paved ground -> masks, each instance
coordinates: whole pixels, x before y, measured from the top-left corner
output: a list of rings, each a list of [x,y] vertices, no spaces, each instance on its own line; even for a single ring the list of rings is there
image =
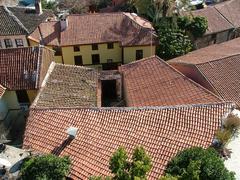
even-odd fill
[[[225,166],[231,171],[233,171],[237,174],[235,175],[237,180],[240,180],[240,133],[237,137],[233,138],[233,139],[227,146],[227,148],[231,150],[232,151],[231,156],[229,159],[224,162]],[[234,110],[234,114],[238,115],[239,118],[240,116],[240,111]]]
[[[12,117],[11,118],[9,121],[11,123],[7,124],[10,126],[8,127],[4,126],[3,122],[0,122],[0,143],[2,138],[2,140],[6,140],[4,139],[12,140],[8,143],[6,144],[12,145],[17,147],[21,147],[23,138],[23,136],[25,128],[26,120],[26,116],[27,112],[19,112],[16,116]]]

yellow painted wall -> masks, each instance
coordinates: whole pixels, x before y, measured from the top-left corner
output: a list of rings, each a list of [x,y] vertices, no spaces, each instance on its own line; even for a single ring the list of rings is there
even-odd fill
[[[4,99],[6,104],[7,104],[9,110],[10,109],[20,109],[20,107],[18,101],[17,96],[15,91],[6,91],[3,96],[2,98]]]
[[[100,56],[100,63],[107,63],[107,59],[111,59],[114,61],[112,62],[121,63],[122,61],[122,48],[119,43],[114,43],[114,48],[112,49],[108,49],[107,47],[107,43],[105,44],[98,44],[98,50],[92,50],[92,45],[82,45],[78,47],[80,47],[80,51],[78,52],[74,52],[74,48],[75,47],[71,46],[62,47],[62,58],[61,56],[55,56],[54,60],[58,63],[62,63],[62,59],[63,57],[64,64],[67,64],[74,65],[74,56],[81,55],[83,60],[83,65],[91,65],[92,63],[92,54],[99,54]],[[143,58],[149,57],[156,54],[156,46],[145,46],[134,46],[132,47],[124,47],[124,64],[126,64],[136,60],[136,50],[143,50]],[[31,40],[29,40],[31,45],[35,46],[39,44]],[[52,49],[52,47],[48,45],[48,48]]]
[[[37,90],[27,90],[27,94],[31,104],[32,104],[32,103],[37,95]]]
[[[137,46],[133,47],[124,47],[124,64],[126,64],[136,60],[136,50],[143,50],[143,58],[149,57],[156,54],[155,53],[156,48],[154,45],[151,49],[151,46]]]
[[[30,46],[38,46],[39,44],[39,43],[34,41],[30,39],[28,39],[29,41]]]
[[[28,45],[28,43],[25,35],[17,35],[13,36],[0,36],[0,40],[2,47],[2,48],[6,48],[5,45],[4,39],[11,39],[13,46],[13,48],[16,48],[17,47],[16,44],[15,40],[18,39],[22,39],[23,41],[24,48],[25,47],[29,46]]]
[[[83,60],[83,65],[87,65],[92,64],[92,54],[99,54],[100,56],[100,63],[107,63],[107,59],[112,59],[114,63],[115,62],[121,62],[122,58],[122,51],[120,46],[119,43],[114,43],[114,47],[113,49],[109,49],[107,48],[107,44],[98,44],[98,50],[92,50],[92,45],[81,45],[80,47],[80,51],[78,52],[74,52],[73,46],[63,47],[62,48],[62,52],[63,56],[64,64],[69,64],[74,65],[74,56],[81,55]]]
[[[62,56],[54,56],[54,61],[57,63],[62,63]],[[39,44],[39,43],[30,39],[29,40],[30,46],[38,46]],[[51,46],[47,46],[47,48],[52,49],[54,48]]]

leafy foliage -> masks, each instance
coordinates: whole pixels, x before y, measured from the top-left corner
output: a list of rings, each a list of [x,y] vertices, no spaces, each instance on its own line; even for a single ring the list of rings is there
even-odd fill
[[[166,60],[180,56],[185,54],[191,51],[193,47],[191,41],[187,35],[185,35],[183,31],[177,28],[167,27],[165,26],[158,30],[159,44],[159,45],[157,49],[157,55],[162,58]]]
[[[185,31],[186,31],[190,32],[193,36],[193,37],[197,38],[202,36],[206,31],[208,27],[208,23],[206,17],[198,16],[194,17],[186,16],[181,16],[183,17],[178,17],[177,22],[179,28]]]
[[[122,180],[142,180],[146,179],[146,175],[150,170],[152,166],[150,157],[148,156],[143,147],[136,147],[133,153],[132,160],[131,162],[129,159],[126,151],[123,147],[119,147],[113,154],[110,160],[110,164],[109,168],[114,175],[115,176],[111,179]],[[95,176],[91,177],[90,176],[90,180],[105,180],[110,179],[112,178],[106,177],[106,178]]]
[[[233,172],[229,172],[225,167],[223,161],[219,156],[217,152],[212,148],[204,149],[200,147],[192,147],[194,148],[187,149],[181,152],[169,162],[165,171],[165,173],[169,174],[176,177],[177,177],[177,175],[179,180],[191,180],[204,180],[208,179],[215,180],[234,180],[234,174]]]
[[[29,180],[36,179],[38,180],[43,179],[54,180],[58,179],[62,179],[67,175],[68,175],[70,168],[70,159],[67,157],[60,158],[60,157],[50,154],[49,155],[45,155],[36,157],[32,157],[26,160],[23,165],[21,169],[21,176],[23,180]]]
[[[44,9],[50,9],[55,11],[56,9],[57,3],[54,1],[41,0],[43,10]]]

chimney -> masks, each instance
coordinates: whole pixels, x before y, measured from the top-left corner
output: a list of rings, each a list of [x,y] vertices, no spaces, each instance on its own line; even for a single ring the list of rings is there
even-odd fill
[[[68,133],[66,134],[68,134],[70,139],[74,139],[75,138],[77,134],[78,128],[74,127],[69,127],[66,132]]]
[[[61,31],[63,31],[67,29],[68,25],[67,14],[63,14],[60,18],[60,23]]]
[[[36,14],[40,15],[41,13],[42,15],[42,9],[41,0],[35,0],[35,8]]]

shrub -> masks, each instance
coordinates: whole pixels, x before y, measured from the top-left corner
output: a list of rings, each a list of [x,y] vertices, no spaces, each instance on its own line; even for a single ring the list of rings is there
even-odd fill
[[[206,31],[208,27],[208,23],[206,18],[201,16],[192,17],[188,16],[181,16],[183,17],[178,17],[177,22],[178,27],[182,30],[187,32],[191,33],[194,38],[197,38],[203,36],[203,35]]]
[[[162,58],[166,60],[170,59],[186,54],[191,51],[193,47],[191,41],[188,36],[184,34],[184,32],[177,28],[166,28],[162,27],[164,28],[159,29],[158,33],[159,41],[159,45],[157,49],[157,55]]]
[[[195,147],[184,150],[176,155],[178,156],[175,157],[169,162],[165,171],[165,173],[169,174],[176,177],[180,180],[190,179],[203,180],[209,179],[214,180],[234,180],[234,174],[233,172],[229,172],[225,167],[223,161],[218,154],[213,148],[204,149],[200,147]]]
[[[70,168],[70,160],[67,156],[62,158],[51,154],[47,155],[40,156],[34,157],[32,157],[28,159],[24,162],[22,167],[21,170],[21,176],[23,180],[42,179],[54,180],[58,179],[62,179],[66,176],[68,175]]]

